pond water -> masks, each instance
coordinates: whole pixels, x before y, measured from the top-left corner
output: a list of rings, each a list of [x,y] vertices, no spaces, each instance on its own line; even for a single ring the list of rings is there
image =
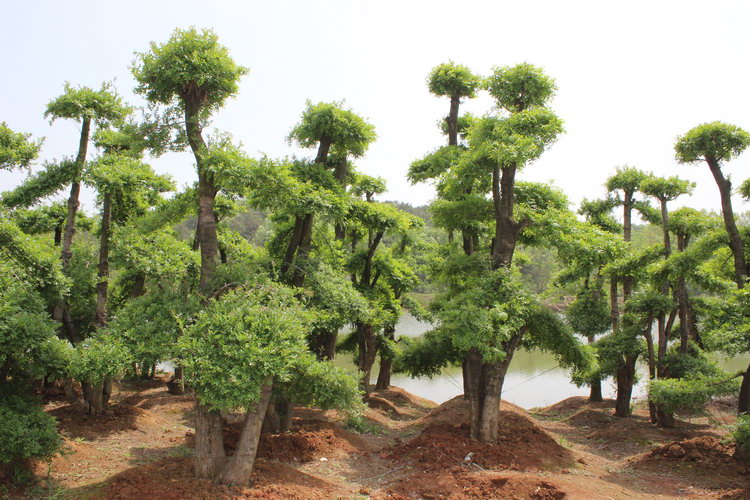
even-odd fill
[[[515,353],[504,382],[502,398],[524,408],[544,407],[568,397],[578,395],[588,395],[588,387],[577,388],[570,380],[570,371],[559,368],[555,359],[551,354],[534,351],[519,350]],[[449,367],[438,376],[431,379],[425,378],[411,378],[405,375],[392,375],[391,383],[419,396],[441,403],[463,393],[462,384],[462,371],[460,367]],[[397,336],[418,336],[431,328],[429,323],[419,321],[407,312],[400,319],[396,329]],[[720,366],[731,372],[744,371],[747,367],[750,357],[742,356],[734,358],[716,358]],[[645,397],[645,383],[647,379],[647,366],[639,365],[640,381],[633,391],[634,398]],[[616,393],[615,379],[608,379],[602,382],[602,391],[605,398],[614,398]],[[354,365],[348,355],[337,356],[337,364],[353,369]],[[376,380],[379,366],[373,367],[372,384]]]

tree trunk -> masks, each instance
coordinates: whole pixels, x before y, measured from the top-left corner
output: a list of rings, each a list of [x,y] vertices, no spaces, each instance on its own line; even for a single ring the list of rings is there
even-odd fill
[[[178,363],[174,368],[174,373],[172,378],[167,383],[168,392],[173,395],[185,395],[184,371],[182,367]]]
[[[100,246],[98,269],[97,296],[95,313],[97,327],[104,327],[107,323],[107,303],[109,272],[108,258],[109,250],[112,196],[111,193],[105,193],[103,201],[103,205],[101,225]]]
[[[643,334],[647,345],[648,367],[650,380],[654,380],[656,377],[656,358],[652,334],[651,333],[651,326],[653,321],[650,316]],[[657,413],[656,406],[650,399],[648,403],[650,419],[651,423],[657,423]]]
[[[590,386],[590,391],[589,402],[601,402],[603,401],[601,381],[601,377],[597,374],[594,378],[592,378],[589,384]],[[595,341],[595,335],[589,335],[587,339],[589,344],[593,344]]]
[[[359,345],[358,364],[358,368],[362,373],[361,385],[363,390],[369,395],[371,391],[370,382],[372,367],[376,358],[377,348],[375,331],[372,325],[364,323],[357,323],[356,328]]]
[[[483,363],[481,354],[476,349],[472,349],[464,358],[465,367],[465,386],[470,404],[470,412],[471,438],[490,443],[496,442],[499,419],[499,410],[504,379],[515,351],[526,330],[524,328],[503,345],[506,356],[502,362],[488,363]]]
[[[449,114],[447,118],[448,140],[450,146],[454,146],[458,145],[458,117],[460,101],[460,97],[454,94],[450,99],[450,107]]]
[[[750,414],[750,365],[749,365],[743,377],[739,394],[738,403],[738,415],[746,414]]]
[[[62,237],[62,227],[58,226],[54,228],[54,246],[59,246],[61,245]]]
[[[391,372],[393,360],[390,356],[384,356],[381,351],[380,362],[380,368],[376,384],[376,390],[387,390],[390,386],[391,376]],[[384,335],[388,340],[393,341],[395,336],[395,325],[390,325],[384,329]]]
[[[618,330],[619,318],[618,288],[618,280],[616,276],[612,275],[610,278],[610,315],[611,327],[613,334]]]
[[[272,384],[268,383],[262,387],[260,400],[246,412],[243,428],[234,453],[215,479],[216,483],[243,486],[249,484],[255,460],[264,418],[272,392]]]
[[[293,398],[283,394],[276,396],[274,404],[276,413],[278,414],[279,420],[279,432],[286,432],[291,429],[294,415],[294,408],[295,406]]]
[[[72,254],[71,250],[75,226],[75,219],[79,206],[80,184],[80,179],[84,169],[90,132],[91,118],[84,118],[82,121],[82,128],[79,143],[79,147],[76,162],[75,176],[71,183],[71,187],[68,202],[68,210],[62,244],[62,257],[63,268],[67,270]]]
[[[103,411],[103,391],[104,381],[91,385],[85,395],[86,413],[93,416],[98,415]]]
[[[223,440],[223,424],[221,416],[218,411],[208,409],[196,401],[195,412],[195,451],[194,472],[197,477],[207,479],[214,479],[226,462],[226,458]]]
[[[629,417],[631,414],[630,404],[632,395],[632,390],[635,377],[635,367],[638,356],[626,356],[624,361],[621,366],[617,371],[617,394],[615,411],[615,415],[619,417]]]
[[[734,259],[735,280],[739,289],[743,289],[747,275],[747,265],[745,261],[744,254],[743,243],[735,221],[731,201],[731,181],[725,178],[717,161],[711,159],[707,159],[710,169],[719,189],[721,198],[722,212],[726,230],[729,237],[729,243]]]

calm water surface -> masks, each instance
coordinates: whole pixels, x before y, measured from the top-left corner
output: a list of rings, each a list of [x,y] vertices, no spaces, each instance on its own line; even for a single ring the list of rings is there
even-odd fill
[[[579,388],[570,382],[570,372],[560,368],[552,355],[536,351],[519,350],[515,353],[504,382],[502,398],[524,408],[547,406],[568,397],[576,395],[588,395],[588,387]],[[461,367],[449,367],[439,376],[431,379],[425,378],[413,378],[403,375],[393,375],[391,383],[412,393],[439,403],[463,393]],[[406,312],[401,318],[396,328],[397,336],[417,337],[432,327],[429,323],[421,322]],[[742,356],[734,359],[718,358],[719,365],[731,372],[744,371],[747,367],[750,357]],[[634,397],[643,397],[645,393],[645,382],[647,378],[647,368],[640,365],[641,380],[634,390]],[[608,379],[602,382],[602,390],[604,397],[615,397],[616,387],[614,379]],[[337,356],[337,365],[354,368],[349,355]],[[378,365],[373,368],[372,383],[377,379]]]

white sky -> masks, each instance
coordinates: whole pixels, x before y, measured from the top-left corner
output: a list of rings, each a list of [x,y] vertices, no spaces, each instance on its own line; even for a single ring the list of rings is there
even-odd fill
[[[46,103],[62,92],[64,82],[95,87],[110,79],[128,102],[139,104],[129,66],[136,51],[148,51],[149,41],[165,42],[175,27],[213,28],[236,61],[252,70],[242,79],[239,95],[214,117],[213,125],[234,135],[251,155],[263,153],[276,157],[296,153],[284,140],[309,99],[315,102],[345,99],[348,106],[375,125],[379,138],[358,165],[365,173],[386,177],[390,191],[383,197],[422,205],[432,199],[435,191],[424,185],[410,186],[404,177],[411,161],[446,142],[434,124],[448,112],[448,101],[430,95],[424,82],[431,68],[450,59],[486,76],[494,65],[510,65],[525,61],[544,67],[560,87],[552,108],[565,120],[567,132],[542,158],[522,171],[521,180],[553,181],[575,202],[604,195],[603,183],[617,165],[628,164],[662,175],[680,175],[699,183],[694,195],[673,202],[673,209],[684,204],[719,210],[719,194],[707,167],[679,166],[673,159],[674,138],[700,123],[719,119],[750,130],[750,1],[475,1],[349,0],[327,1],[126,1],[4,1],[0,23],[3,69],[0,81],[0,116],[12,129],[47,137],[41,159],[75,155],[79,125],[61,120],[50,126],[42,117]],[[178,154],[152,161],[158,171],[171,173],[180,185],[196,179],[191,154]],[[725,167],[738,183],[749,176],[750,152]],[[485,97],[467,103],[462,109],[482,115],[492,103]],[[13,187],[24,176],[0,172],[0,191]],[[736,199],[736,211],[749,208]],[[90,192],[84,202],[92,209]]]

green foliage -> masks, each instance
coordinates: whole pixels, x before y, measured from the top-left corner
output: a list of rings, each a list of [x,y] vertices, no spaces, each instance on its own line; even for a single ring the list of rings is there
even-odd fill
[[[85,181],[96,188],[100,199],[110,195],[112,204],[111,221],[121,224],[131,217],[136,217],[145,213],[150,206],[157,204],[160,198],[159,194],[174,189],[174,183],[170,176],[156,174],[149,165],[145,164],[139,159],[119,153],[111,153],[103,156],[89,166],[85,174]]]
[[[616,167],[616,173],[608,178],[605,185],[607,191],[612,192],[619,190],[632,193],[638,191],[642,182],[651,175],[634,167],[625,165]]]
[[[673,378],[653,380],[649,382],[649,400],[653,402],[667,412],[685,412],[694,413],[698,412],[710,401],[712,397],[726,395],[735,394],[739,388],[739,382],[736,378],[728,379],[724,376],[699,376],[689,379],[679,379]]]
[[[4,121],[0,125],[0,170],[10,170],[20,168],[30,168],[31,163],[36,159],[43,143],[44,139],[39,139],[35,141],[29,141],[31,134],[27,133],[17,133],[10,129]]]
[[[745,288],[738,290],[729,289],[724,295],[707,301],[707,305],[705,309],[703,325],[703,338],[709,348],[713,350],[719,350],[731,356],[747,353],[750,349],[750,290]]]
[[[91,120],[101,125],[124,118],[131,110],[114,91],[109,83],[104,83],[99,91],[86,87],[73,87],[66,81],[63,94],[49,102],[44,115],[51,120],[62,119]]]
[[[162,44],[151,43],[151,51],[146,53],[138,53],[131,69],[138,84],[135,91],[144,95],[149,101],[169,105],[177,100],[181,107],[189,101],[198,101],[203,118],[221,106],[225,101],[237,93],[239,78],[249,72],[247,68],[235,64],[226,48],[219,44],[217,35],[211,30],[198,31],[195,27],[184,30],[177,28],[172,34],[169,40]]]
[[[2,204],[8,208],[29,207],[41,199],[55,194],[75,180],[77,175],[77,167],[73,159],[67,158],[57,162],[45,162],[44,169],[27,178],[12,190],[2,193]]]
[[[492,75],[486,80],[486,87],[489,92],[496,100],[498,106],[512,113],[518,113],[533,107],[545,106],[549,100],[555,93],[557,89],[553,79],[546,75],[542,69],[527,63],[523,63],[515,66],[495,67]]]
[[[675,146],[675,155],[678,162],[683,163],[693,163],[704,161],[724,162],[729,161],[743,152],[750,144],[750,133],[734,125],[716,121],[699,125],[677,139]]]
[[[583,289],[576,297],[569,307],[566,313],[567,318],[574,331],[586,336],[603,334],[611,327],[609,306],[606,298],[600,290]]]
[[[472,73],[468,67],[449,61],[450,62],[441,64],[432,69],[427,80],[429,91],[435,95],[459,98],[466,97],[472,98],[476,97],[476,92],[480,87],[482,82],[480,77]]]
[[[714,218],[708,216],[700,211],[687,207],[683,207],[679,209],[669,213],[669,220],[668,229],[678,235],[695,236],[699,236],[705,232],[710,228],[714,228],[718,227],[718,221]]]
[[[622,225],[612,216],[612,211],[617,204],[615,200],[611,198],[600,199],[596,200],[588,200],[584,198],[581,202],[578,213],[584,216],[586,221],[594,225],[607,232],[618,234],[622,232]]]
[[[404,337],[399,338],[399,348],[394,359],[392,368],[395,373],[406,373],[413,378],[420,377],[432,377],[440,375],[443,369],[452,364],[461,364],[461,356],[453,347],[450,337],[438,328],[428,331],[416,338]]]
[[[121,339],[109,333],[100,333],[76,345],[76,352],[72,357],[69,370],[72,377],[78,380],[96,384],[108,379],[118,379],[134,359],[131,353]]]
[[[13,223],[4,214],[0,213],[0,254],[16,264],[19,270],[15,274],[18,280],[31,286],[43,294],[46,299],[50,301],[58,299],[68,289],[69,281],[62,275],[58,252],[50,245],[43,244],[36,238],[26,235]]]
[[[337,367],[331,361],[319,361],[309,352],[300,356],[294,363],[291,372],[289,381],[274,388],[281,390],[297,403],[326,410],[331,409],[345,410],[350,416],[355,416],[363,412],[365,407],[362,401],[362,394],[359,388],[357,379],[341,368]]]
[[[305,285],[311,291],[311,296],[307,303],[313,312],[311,328],[313,334],[325,332],[337,331],[347,324],[352,323],[363,317],[368,306],[367,302],[364,298],[354,287],[349,276],[326,263],[316,263],[317,265],[308,267]]]
[[[563,131],[563,122],[551,111],[545,108],[537,108],[531,107],[514,113],[507,118],[485,117],[478,120],[469,132],[468,138],[472,151],[471,155],[464,157],[464,161],[470,162],[476,168],[486,168],[486,162],[496,163],[504,167],[514,166],[520,168],[526,163],[536,159],[550,146]]]
[[[133,359],[149,365],[174,359],[177,352],[177,342],[182,331],[181,326],[190,322],[199,309],[197,297],[190,295],[186,297],[182,293],[163,288],[129,300],[118,310],[109,324],[109,329],[125,346]]]
[[[182,358],[188,380],[202,404],[212,409],[225,410],[250,407],[260,396],[261,387],[276,379],[283,383],[291,379],[296,361],[307,351],[304,333],[308,316],[295,298],[291,289],[273,284],[260,284],[255,287],[234,290],[214,301],[198,315],[194,323],[185,329],[179,343]]]
[[[62,444],[62,440],[56,429],[56,419],[44,412],[36,400],[7,391],[0,394],[0,464],[10,466],[12,477],[19,478],[23,471],[23,461],[32,458],[45,460],[50,458],[60,451]]]
[[[370,201],[375,194],[383,194],[386,190],[386,181],[381,177],[374,177],[362,174],[357,174],[354,178],[351,188],[351,192],[354,196],[361,197],[363,196]]]
[[[537,349],[552,353],[561,367],[574,369],[578,371],[590,372],[596,369],[596,359],[592,348],[580,342],[571,328],[558,314],[539,304],[530,307],[526,315],[525,327],[529,333],[524,337],[522,345],[529,349]]]
[[[291,131],[288,138],[290,142],[295,141],[301,146],[307,148],[316,147],[321,141],[328,141],[339,154],[350,155],[357,157],[363,156],[369,145],[376,139],[375,127],[350,110],[343,109],[343,102],[323,103],[314,104],[307,100],[307,106],[302,115],[302,119]]]
[[[465,152],[464,148],[457,146],[444,146],[427,155],[423,158],[412,162],[407,173],[407,177],[412,184],[438,178],[445,173],[458,162],[461,157]]]
[[[667,178],[652,176],[648,176],[641,181],[640,187],[640,191],[647,195],[652,196],[663,202],[671,201],[684,194],[691,194],[695,186],[694,182],[674,176]]]
[[[740,415],[737,420],[735,428],[732,434],[737,444],[746,454],[750,452],[750,415]]]

